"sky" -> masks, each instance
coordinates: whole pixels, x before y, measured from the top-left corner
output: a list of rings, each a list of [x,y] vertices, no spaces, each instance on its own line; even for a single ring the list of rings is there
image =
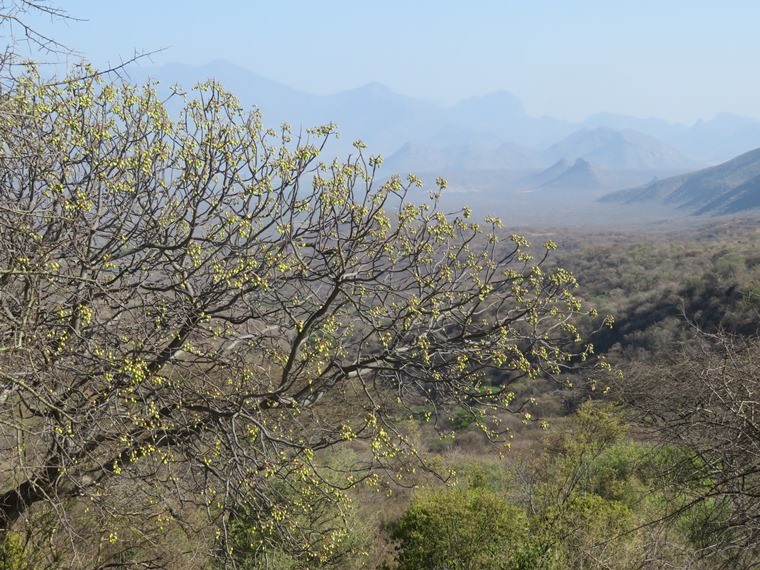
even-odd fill
[[[205,0],[59,0],[56,4],[83,21],[52,21],[33,17],[28,21],[98,66],[108,66],[128,58],[136,51],[156,52],[143,65],[161,65],[173,62],[200,65],[221,58],[278,82],[315,94],[331,94],[377,81],[402,94],[446,105],[499,90],[509,90],[523,101],[527,114],[579,121],[602,111],[690,124],[724,111],[760,119],[760,32],[760,0],[420,0]]]

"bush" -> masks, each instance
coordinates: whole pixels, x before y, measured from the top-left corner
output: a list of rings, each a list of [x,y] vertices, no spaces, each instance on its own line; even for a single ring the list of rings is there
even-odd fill
[[[494,492],[481,488],[458,488],[423,492],[417,495],[394,529],[393,538],[399,542],[398,570],[408,570],[424,568],[435,569],[502,569],[516,566],[520,546],[526,535],[527,519],[522,510],[509,504]]]

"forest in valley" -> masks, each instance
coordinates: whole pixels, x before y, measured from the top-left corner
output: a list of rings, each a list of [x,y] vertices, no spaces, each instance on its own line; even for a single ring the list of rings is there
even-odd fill
[[[507,418],[511,437],[506,451],[489,442],[471,413],[455,406],[440,413],[433,422],[421,413],[411,421],[421,449],[457,476],[444,482],[423,473],[403,487],[357,491],[354,505],[360,515],[355,539],[368,544],[367,559],[349,555],[344,567],[422,568],[754,568],[760,561],[758,549],[758,458],[757,391],[760,374],[758,331],[760,310],[760,231],[755,217],[695,221],[693,227],[651,227],[645,232],[534,231],[535,240],[551,237],[560,243],[555,262],[571,270],[579,281],[578,296],[614,318],[614,326],[601,328],[592,338],[596,352],[614,365],[613,374],[572,373],[560,382],[543,378],[513,385],[522,412]]]
[[[614,367],[613,373],[578,371],[560,379],[522,380],[512,385],[519,411],[503,417],[510,431],[507,449],[489,441],[472,412],[456,406],[438,410],[420,409],[402,421],[435,471],[421,470],[401,482],[366,485],[353,490],[349,540],[331,564],[347,568],[750,568],[758,566],[759,460],[756,393],[760,379],[760,234],[757,217],[694,221],[694,227],[651,227],[645,232],[584,232],[576,230],[533,231],[532,240],[557,239],[559,246],[553,261],[571,271],[579,281],[578,296],[614,318],[614,326],[601,328],[592,338],[597,355],[603,355]],[[252,567],[266,567],[266,562],[244,547],[239,559]],[[299,568],[297,559],[274,552],[275,566]],[[327,461],[337,461],[366,450],[355,444]],[[439,473],[453,474],[442,480]]]
[[[614,365],[615,375],[572,374],[572,387],[546,380],[514,385],[518,400],[525,403],[531,419],[511,418],[512,440],[506,453],[494,448],[474,424],[474,418],[456,407],[441,419],[441,431],[417,422],[422,447],[457,473],[455,485],[424,479],[419,488],[395,490],[389,498],[360,494],[356,505],[376,521],[369,541],[373,546],[369,567],[382,558],[384,568],[754,568],[760,561],[758,550],[758,469],[757,392],[760,371],[758,329],[760,314],[760,234],[757,217],[699,220],[692,228],[653,227],[644,232],[535,231],[535,240],[550,236],[561,244],[555,261],[573,272],[579,282],[578,296],[614,317],[614,326],[601,329],[593,338],[596,353]]]

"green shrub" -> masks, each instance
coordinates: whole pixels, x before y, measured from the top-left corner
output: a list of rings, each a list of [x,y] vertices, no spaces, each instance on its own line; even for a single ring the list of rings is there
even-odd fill
[[[451,570],[470,569],[500,569],[517,567],[518,555],[527,530],[527,519],[522,510],[509,504],[500,495],[483,488],[458,488],[452,489],[420,492],[414,499],[411,506],[404,514],[394,529],[393,537],[399,543],[398,570],[441,569]]]

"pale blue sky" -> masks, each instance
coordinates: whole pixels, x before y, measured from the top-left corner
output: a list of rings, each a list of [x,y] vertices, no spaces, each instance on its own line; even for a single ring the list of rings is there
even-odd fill
[[[201,64],[220,57],[281,83],[314,93],[327,94],[377,81],[403,94],[448,104],[503,88],[522,98],[528,113],[577,120],[602,111],[646,117],[655,116],[689,124],[724,111],[760,118],[760,0],[417,0],[209,1],[189,0],[59,0],[58,5],[86,21],[39,25],[98,65],[128,57],[136,50],[166,50],[152,58],[155,65],[173,62]]]

